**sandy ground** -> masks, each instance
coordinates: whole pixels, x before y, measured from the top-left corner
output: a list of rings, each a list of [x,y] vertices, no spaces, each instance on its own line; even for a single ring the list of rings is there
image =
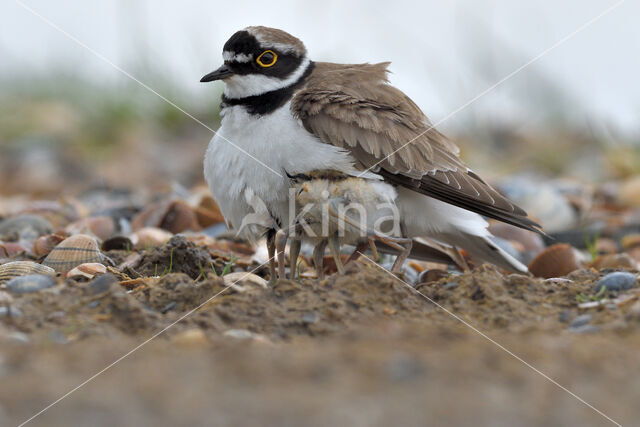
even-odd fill
[[[507,276],[488,266],[467,274],[420,285],[417,291],[365,261],[351,265],[346,276],[333,275],[324,280],[281,281],[267,290],[247,283],[240,289],[226,289],[221,278],[195,281],[182,273],[172,273],[130,289],[104,275],[101,282],[62,281],[54,288],[13,297],[12,306],[22,311],[20,317],[3,317],[0,350],[0,424],[18,425],[224,289],[220,295],[32,420],[29,425],[56,426],[81,425],[400,425],[606,425],[612,423],[534,370],[538,369],[622,425],[635,425],[640,416],[640,357],[640,308],[632,288],[630,303],[579,310],[576,295],[590,291],[601,274],[587,269],[572,273],[566,281],[546,281],[518,275]],[[426,299],[431,299],[487,335],[487,339]],[[574,318],[587,312],[591,317],[582,327]]]

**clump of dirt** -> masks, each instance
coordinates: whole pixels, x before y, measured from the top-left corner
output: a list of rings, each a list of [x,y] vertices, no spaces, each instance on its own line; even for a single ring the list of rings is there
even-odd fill
[[[224,281],[220,278],[214,278],[201,282],[197,283],[184,273],[174,273],[162,277],[159,281],[145,291],[138,293],[138,298],[142,301],[149,307],[155,310],[165,313],[171,310],[178,311],[188,311],[198,306],[225,288]]]
[[[197,246],[180,235],[176,235],[170,239],[168,243],[161,247],[155,248],[150,252],[143,255],[135,270],[143,276],[154,276],[163,275],[169,273],[184,273],[195,280],[202,272],[207,270],[211,264],[212,260],[207,248]]]

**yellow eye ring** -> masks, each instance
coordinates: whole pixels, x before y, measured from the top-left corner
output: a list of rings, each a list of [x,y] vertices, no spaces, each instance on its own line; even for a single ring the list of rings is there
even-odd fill
[[[267,68],[273,66],[277,62],[278,56],[274,51],[270,50],[266,50],[260,54],[256,60],[257,63],[262,67]],[[271,62],[269,63],[265,63],[262,61],[262,57],[267,54],[271,54],[273,57]]]

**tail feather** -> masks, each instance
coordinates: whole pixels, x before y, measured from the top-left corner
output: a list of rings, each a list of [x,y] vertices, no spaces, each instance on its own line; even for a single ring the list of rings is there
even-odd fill
[[[459,246],[467,251],[471,255],[472,259],[488,262],[509,271],[523,273],[529,273],[526,266],[490,240],[489,236],[482,236],[466,234],[462,236]]]

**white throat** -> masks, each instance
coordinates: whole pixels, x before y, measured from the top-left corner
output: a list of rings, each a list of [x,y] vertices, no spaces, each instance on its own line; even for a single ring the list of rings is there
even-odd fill
[[[275,77],[254,74],[242,75],[235,75],[225,79],[226,87],[223,94],[230,99],[235,99],[259,95],[286,87],[298,81],[307,69],[310,63],[309,59],[305,57],[297,69],[289,75],[286,79],[282,79]]]

